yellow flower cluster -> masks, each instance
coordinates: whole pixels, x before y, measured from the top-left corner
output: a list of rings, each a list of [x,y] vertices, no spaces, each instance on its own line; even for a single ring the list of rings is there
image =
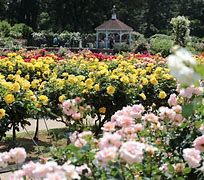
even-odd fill
[[[6,105],[11,105],[16,101],[24,102],[26,100],[34,104],[38,107],[45,106],[51,104],[56,93],[57,95],[55,103],[63,102],[66,98],[78,96],[84,96],[88,98],[93,98],[94,102],[94,96],[101,97],[101,103],[105,97],[109,97],[110,99],[117,95],[120,96],[120,93],[134,95],[134,97],[144,101],[148,101],[149,96],[147,92],[148,86],[152,89],[156,88],[155,92],[160,92],[158,96],[155,93],[155,98],[164,99],[169,93],[162,91],[163,82],[175,83],[173,79],[169,73],[169,69],[165,67],[164,63],[157,63],[160,61],[164,62],[164,59],[156,57],[152,57],[152,60],[142,59],[138,59],[132,55],[125,56],[119,55],[114,58],[110,61],[101,61],[90,53],[88,57],[86,54],[74,54],[68,58],[61,61],[57,61],[54,55],[46,57],[40,57],[36,60],[31,58],[29,62],[25,62],[23,58],[18,53],[9,53],[6,58],[0,59],[0,85],[4,90],[0,92],[0,96],[4,101]],[[100,113],[105,113],[105,108],[100,108]],[[98,107],[104,107],[103,103]]]
[[[0,121],[5,115],[6,114],[4,109],[0,109]]]

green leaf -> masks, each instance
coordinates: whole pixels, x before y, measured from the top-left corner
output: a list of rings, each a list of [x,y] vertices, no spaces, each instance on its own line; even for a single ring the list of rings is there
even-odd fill
[[[169,172],[174,173],[174,167],[170,164],[169,163],[168,168]]]
[[[201,127],[200,126],[204,123],[201,121],[196,121],[195,124],[195,126],[197,129]]]
[[[184,175],[185,174],[189,174],[191,172],[191,168],[187,167],[183,170]]]
[[[183,177],[180,177],[176,178],[176,180],[185,180],[185,178]]]
[[[193,104],[184,104],[182,107],[182,115],[186,118],[187,118],[192,115],[194,108],[193,109]]]
[[[195,69],[196,72],[202,76],[200,77],[204,77],[204,65],[200,64],[196,66]]]

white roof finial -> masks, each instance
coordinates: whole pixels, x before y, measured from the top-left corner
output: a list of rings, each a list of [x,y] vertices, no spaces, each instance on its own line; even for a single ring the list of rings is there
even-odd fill
[[[110,19],[114,20],[117,19],[116,14],[116,7],[117,6],[113,5],[112,12],[112,18]]]

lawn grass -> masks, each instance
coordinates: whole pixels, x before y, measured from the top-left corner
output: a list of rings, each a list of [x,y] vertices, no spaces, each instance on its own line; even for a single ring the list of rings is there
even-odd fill
[[[39,131],[38,140],[37,142],[36,140],[37,145],[33,142],[32,137],[33,139],[34,132],[30,132],[26,133],[27,132],[19,133],[17,134],[17,138],[15,144],[12,140],[12,136],[10,135],[9,135],[0,142],[0,152],[8,151],[12,148],[17,147],[24,147],[27,153],[27,160],[31,160],[40,159],[48,156],[51,147],[65,147],[67,144],[67,138],[66,133],[67,129],[65,128],[55,128],[57,129],[52,129],[48,131],[46,130]]]

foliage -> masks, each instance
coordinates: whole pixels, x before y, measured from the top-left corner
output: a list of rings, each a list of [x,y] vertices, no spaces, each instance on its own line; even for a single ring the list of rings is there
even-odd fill
[[[189,40],[190,28],[189,30],[190,22],[187,18],[186,18],[183,16],[179,16],[175,18],[172,18],[171,22],[170,22],[173,27],[173,29],[174,41],[175,45],[179,45],[184,47],[188,44],[187,43]]]
[[[169,55],[170,54],[170,50],[173,44],[172,38],[170,36],[159,34],[157,34],[151,37],[150,38],[150,49],[151,53],[156,54],[156,53],[160,53],[161,55],[165,57]]]
[[[115,43],[113,47],[114,51],[119,52],[125,51],[124,52],[130,51],[130,48],[128,44],[126,43]]]
[[[188,49],[195,54],[197,53],[198,54],[203,52],[204,50],[204,39],[202,38],[195,37],[191,37],[191,41],[187,44],[187,49]]]
[[[172,18],[181,15],[188,17],[193,21],[192,30],[193,36],[203,37],[203,8],[204,2],[201,0],[179,0],[181,1],[174,0],[170,1],[166,0],[161,1],[159,0],[143,0],[145,1],[137,0],[128,0],[124,1],[114,0],[109,1],[101,0],[89,0],[85,1],[79,0],[62,1],[54,0],[46,0],[42,1],[30,0],[29,1],[25,0],[17,1],[5,0],[0,2],[0,11],[1,9],[0,19],[8,20],[11,24],[20,23],[24,23],[32,28],[36,31],[47,30],[52,30],[53,32],[64,31],[68,31],[86,33],[94,32],[94,28],[101,24],[106,20],[110,19],[111,15],[111,9],[115,3],[117,9],[116,13],[118,18],[130,26],[135,30],[143,34],[148,37],[152,36],[154,34],[162,33],[169,34],[170,30],[170,26],[169,23]]]
[[[148,43],[143,34],[137,33],[139,32],[134,32],[133,35],[132,40],[133,38],[132,46],[131,44],[131,49],[136,53],[142,53],[146,51],[147,53],[149,50]]]
[[[20,24],[15,24],[15,25],[11,27],[10,36],[14,38],[28,38],[31,34],[33,32],[32,28],[22,23]]]
[[[0,21],[0,37],[8,37],[10,32],[11,25],[6,21]]]

